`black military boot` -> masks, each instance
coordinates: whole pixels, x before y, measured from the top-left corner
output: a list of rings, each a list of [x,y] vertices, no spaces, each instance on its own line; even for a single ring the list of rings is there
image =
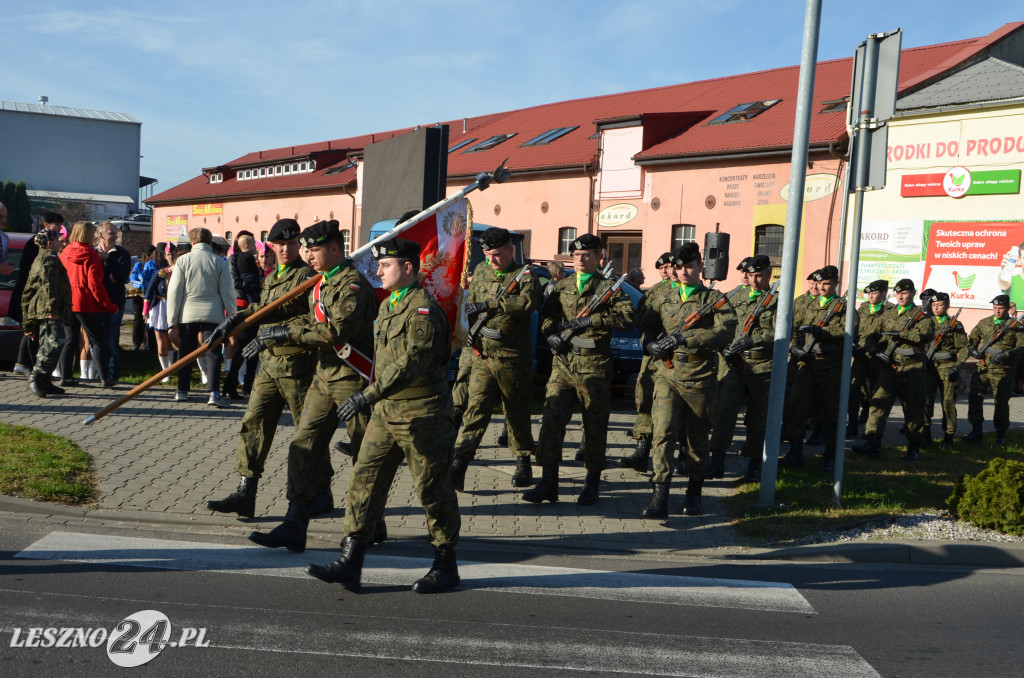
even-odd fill
[[[652,483],[653,488],[653,492],[649,505],[642,511],[642,516],[646,518],[657,518],[664,519],[668,517],[668,508],[669,482],[662,483]]]
[[[385,519],[382,517],[368,540],[368,545],[371,546],[383,543],[387,540],[388,534]]]
[[[522,496],[523,500],[533,503],[541,503],[546,500],[553,503],[558,501],[558,491],[559,481],[557,464],[546,464],[542,466],[542,478],[540,482],[532,488],[524,492]]]
[[[963,440],[967,442],[981,442],[983,438],[982,426],[976,426],[972,425],[972,430],[968,434],[963,437]]]
[[[328,486],[327,488],[316,489],[310,510],[310,516],[315,517],[332,512],[334,509],[333,495],[331,490]]]
[[[953,449],[954,435],[945,432],[943,440],[942,449],[945,451],[950,451]]]
[[[470,460],[466,457],[456,456],[453,461],[451,469],[451,479],[454,490],[461,492],[464,491],[466,473],[469,465]]]
[[[249,540],[262,546],[273,548],[284,547],[293,552],[301,553],[305,550],[307,530],[309,519],[309,508],[296,502],[291,502],[283,523],[274,528],[271,532],[265,533],[254,531],[248,536]]]
[[[241,357],[235,358],[231,368],[228,373],[221,388],[221,394],[223,398],[234,400],[239,400],[243,399],[237,390],[238,383],[237,378],[239,369],[235,366],[242,362]]]
[[[435,557],[431,567],[427,574],[413,584],[412,589],[416,593],[427,594],[439,593],[456,587],[461,582],[456,561],[456,552],[455,545],[434,546]]]
[[[351,444],[341,441],[336,441],[333,446],[334,450],[348,457],[355,458],[355,453],[352,448]]]
[[[858,454],[865,455],[871,458],[876,459],[880,458],[881,454],[881,436],[876,433],[869,433],[865,442],[853,445],[851,449]]]
[[[586,475],[583,489],[576,502],[579,506],[587,506],[596,504],[599,499],[599,488],[601,477],[600,472],[596,472],[588,471]]]
[[[740,481],[741,483],[760,482],[761,478],[761,461],[759,457],[756,461],[754,459],[750,459],[746,472]]]
[[[66,393],[65,389],[61,388],[54,384],[50,375],[43,375],[44,380],[43,385],[44,389],[48,395],[63,395]]]
[[[512,478],[512,483],[513,487],[527,487],[533,484],[533,477],[532,466],[530,461],[530,457],[528,455],[517,457],[516,468]]]
[[[586,437],[585,433],[581,434],[581,439],[578,451],[576,453],[574,459],[580,462],[584,461],[585,457],[586,441]]]
[[[629,468],[641,473],[646,473],[648,469],[648,461],[650,457],[651,445],[651,439],[648,437],[637,439],[634,453],[627,457],[619,459],[617,465],[623,468]]]
[[[367,546],[366,541],[352,537],[346,537],[341,544],[342,554],[334,561],[326,566],[311,564],[305,569],[308,574],[327,583],[337,583],[347,590],[353,592],[359,592],[361,587],[361,574]]]
[[[206,502],[206,508],[215,512],[236,513],[241,517],[252,518],[255,512],[255,501],[258,483],[258,479],[242,476],[236,491],[229,495],[225,499]]]
[[[30,390],[33,394],[41,398],[47,398],[48,396],[43,384],[44,382],[44,376],[33,373],[29,378],[28,382]]]
[[[725,452],[723,451],[720,453],[712,451],[710,463],[707,470],[704,475],[705,480],[717,478],[724,478],[725,472],[724,460]]]
[[[703,476],[689,475],[684,502],[682,508],[682,514],[689,516],[699,515],[701,512],[701,495],[703,483]]]
[[[686,450],[681,449],[679,452],[675,468],[674,469],[674,475],[681,477],[688,476],[688,465],[687,461]]]
[[[789,445],[789,449],[786,455],[778,461],[778,466],[782,468],[797,468],[802,466],[804,462],[803,451],[803,440],[798,438],[790,441]]]
[[[995,446],[1001,447],[1005,447],[1006,445],[1005,433],[1001,433],[997,431],[995,436],[995,440],[994,442]]]
[[[906,452],[902,458],[906,460],[918,460],[920,452],[920,443],[908,443]]]
[[[497,444],[500,446],[508,446],[509,441],[508,426],[507,421],[503,426],[501,433],[497,436]]]
[[[834,471],[835,465],[835,450],[826,449],[823,454],[821,465],[821,470],[828,472]]]

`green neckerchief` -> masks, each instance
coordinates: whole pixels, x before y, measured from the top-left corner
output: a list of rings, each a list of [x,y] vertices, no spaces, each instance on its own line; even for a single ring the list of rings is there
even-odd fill
[[[682,300],[685,301],[696,291],[702,287],[699,285],[680,285],[680,295]]]
[[[680,286],[679,282],[674,280],[672,281],[671,282],[671,287],[675,289],[679,288]]]
[[[829,302],[837,296],[834,294],[826,298],[822,296],[818,296],[819,304],[819,308],[824,308]]]
[[[284,271],[287,267],[287,264],[279,264],[278,263],[276,272],[275,277],[279,278]]]
[[[494,275],[499,279],[503,279],[505,275],[513,270],[515,266],[515,262],[512,260],[506,268],[501,270],[497,270],[492,268]]]
[[[339,273],[342,269],[346,267],[350,260],[347,259],[329,271],[322,272],[323,280],[325,281],[329,280],[333,276]]]
[[[765,293],[764,291],[751,288],[749,294],[749,299],[751,300],[755,299]]]
[[[948,317],[949,316],[945,314],[940,316],[936,316],[936,320],[937,320],[939,325],[943,324],[947,319]]]
[[[404,297],[412,287],[412,285],[410,285],[398,290],[391,292],[389,299],[389,308],[393,309],[397,304],[401,302]]]
[[[908,310],[913,307],[913,304],[905,306],[898,306],[897,308],[898,313],[898,317]]]
[[[583,289],[591,280],[594,277],[595,273],[577,273],[577,284],[578,292],[581,293]]]
[[[869,309],[871,314],[876,314],[883,306],[885,302],[881,302],[877,304],[871,304],[869,301]]]
[[[1006,320],[1004,319],[993,318],[993,321],[994,325],[999,325],[1001,324]]]

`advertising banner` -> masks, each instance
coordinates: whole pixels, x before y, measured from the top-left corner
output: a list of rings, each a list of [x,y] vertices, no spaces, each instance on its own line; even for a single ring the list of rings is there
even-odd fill
[[[880,279],[888,280],[891,285],[904,277],[920,282],[924,267],[924,253],[922,249],[924,223],[920,220],[867,220],[862,223],[860,263],[858,274],[858,296],[863,297],[862,291],[864,286],[872,281]]]
[[[166,234],[166,239],[176,241],[177,238],[183,235],[187,235],[188,227],[188,214],[181,214],[179,215],[169,215],[165,216]]]
[[[192,216],[218,216],[223,214],[223,203],[209,204],[192,204]]]

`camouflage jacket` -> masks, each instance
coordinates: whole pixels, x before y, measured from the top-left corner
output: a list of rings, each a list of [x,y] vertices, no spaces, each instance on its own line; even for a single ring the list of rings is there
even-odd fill
[[[919,320],[908,329],[903,331],[908,319],[913,317],[918,311],[919,307],[913,304],[901,313],[897,305],[882,312],[879,327],[879,332],[892,331],[900,331],[897,347],[893,355],[895,364],[909,363],[914,364],[922,357],[929,343],[934,337],[934,325],[931,317],[926,317]],[[895,337],[882,336],[881,350],[885,351]]]
[[[484,326],[491,333],[500,332],[500,339],[489,338],[482,333],[477,344],[483,355],[494,357],[513,357],[521,355],[532,355],[532,335],[530,329],[530,315],[540,307],[542,291],[535,277],[528,271],[514,291],[499,301],[494,300],[499,291],[507,286],[523,268],[518,266],[499,278],[488,262],[484,261],[475,268],[467,299],[470,303],[487,302],[490,315]]]
[[[585,342],[593,341],[594,348],[575,348],[565,356],[570,364],[568,369],[558,357],[552,361],[553,368],[579,374],[599,374],[611,369],[611,337],[613,330],[629,329],[634,323],[634,309],[628,297],[620,290],[596,311],[591,314],[592,325],[576,333],[572,339],[581,339]],[[555,333],[561,324],[575,318],[595,296],[602,297],[615,282],[596,273],[582,290],[577,290],[577,277],[575,273],[557,282],[554,289],[545,302],[540,312],[541,321],[540,332],[545,336]]]
[[[968,357],[968,338],[962,323],[958,320],[953,320],[951,316],[947,316],[946,320],[942,321],[933,315],[930,319],[934,326],[933,331],[934,339],[939,339],[940,332],[947,327],[946,323],[956,322],[942,337],[940,343],[936,346],[933,361],[937,367],[962,368]],[[925,350],[930,350],[935,341],[931,341]]]
[[[323,280],[310,292],[308,303],[310,310],[304,322],[290,325],[290,340],[301,347],[318,349],[317,374],[327,382],[359,374],[341,359],[335,349],[349,343],[368,357],[372,356],[372,329],[376,312],[377,298],[370,284],[348,259],[341,269],[327,280]]]
[[[727,346],[734,336],[737,322],[736,315],[730,304],[726,303],[723,307],[702,317],[691,329],[683,333],[685,344],[677,348],[672,360],[673,368],[669,369],[665,362],[659,362],[658,376],[669,376],[678,381],[692,381],[716,376],[718,369],[718,350]],[[709,302],[715,302],[723,296],[721,292],[703,287],[698,288],[684,302],[679,288],[668,288],[655,302],[648,305],[641,323],[642,340],[645,346],[662,335],[675,333],[680,330],[686,318]]]
[[[791,346],[806,347],[811,342],[812,334],[799,332],[798,328],[805,325],[816,325],[825,317],[838,295],[821,306],[821,297],[812,298],[807,302],[807,306],[800,315],[794,311]],[[814,344],[813,352],[817,354],[834,354],[837,359],[841,357],[843,341],[845,334],[845,318],[848,307],[844,302],[842,311],[835,313],[828,323],[823,327],[820,337]],[[857,331],[858,319],[855,315],[854,322],[854,331]]]
[[[373,383],[363,392],[367,402],[373,403],[385,398],[397,400],[427,397],[445,392],[448,388],[446,377],[451,348],[451,333],[448,319],[441,307],[420,284],[416,283],[392,309],[388,298],[382,302],[373,328],[374,338],[375,371]]]
[[[812,296],[807,292],[795,298],[793,304],[793,322],[795,327],[810,323],[803,321],[813,313],[817,307],[818,296]]]
[[[754,344],[740,355],[745,368],[754,373],[762,373],[771,371],[778,300],[777,294],[771,300],[752,324],[749,334]],[[754,312],[760,295],[751,297],[752,290],[748,290],[746,295],[736,295],[743,298],[733,305],[737,318],[736,337],[738,337],[749,316]]]
[[[885,344],[882,340],[880,325],[883,313],[895,307],[891,302],[883,301],[878,311],[874,313],[871,312],[871,304],[865,300],[858,309],[858,344],[872,355],[884,349]]]
[[[1024,352],[1024,338],[1019,331],[1006,332],[990,349],[1002,351],[1009,356],[1009,361],[997,364],[989,360],[979,361],[979,371],[990,371],[1002,373],[1012,372],[1017,360]],[[980,320],[970,332],[968,343],[970,348],[977,349],[994,335],[996,328],[993,315]],[[1003,322],[1007,323],[1012,322],[1012,318],[1008,318]]]
[[[244,320],[300,285],[315,274],[312,268],[298,258],[280,273],[272,273],[264,279],[259,300],[238,312],[235,316]],[[296,376],[311,374],[316,364],[315,354],[300,346],[285,344],[264,349],[260,355],[260,362],[271,377]],[[259,325],[283,325],[290,328],[304,325],[308,319],[311,301],[309,295],[299,295],[274,310],[261,321]]]
[[[72,292],[70,283],[65,267],[56,255],[44,251],[37,256],[31,267],[22,295],[23,322],[24,330],[28,332],[36,332],[41,324],[55,314],[66,325],[71,325],[73,316],[71,304]]]

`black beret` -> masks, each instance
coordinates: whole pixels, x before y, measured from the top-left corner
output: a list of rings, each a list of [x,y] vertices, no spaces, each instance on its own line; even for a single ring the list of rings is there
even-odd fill
[[[1009,296],[1005,294],[1001,294],[993,298],[990,303],[994,305],[1008,306],[1010,302]]]
[[[656,268],[659,268],[667,264],[672,264],[672,256],[671,252],[663,252],[659,257],[656,262]]]
[[[747,267],[750,263],[750,262],[753,257],[745,257],[737,264],[736,270],[743,272],[747,272]]]
[[[756,273],[771,269],[771,261],[769,255],[760,254],[743,260],[746,262],[743,270],[748,273]]]
[[[933,288],[927,288],[920,293],[919,298],[923,300],[927,298],[932,298],[935,296],[936,292]]]
[[[688,264],[696,259],[700,259],[700,254],[699,247],[696,242],[691,241],[683,244],[674,250],[672,254],[675,265],[680,266]]]
[[[372,245],[370,249],[372,257],[376,259],[392,258],[411,259],[418,259],[420,252],[420,246],[417,242],[400,238],[391,238]]]
[[[864,292],[868,293],[876,291],[880,291],[884,292],[888,290],[889,284],[887,280],[880,279],[874,281],[870,283],[864,288]]]
[[[934,292],[931,296],[931,302],[944,302],[948,303],[950,301],[950,297],[948,293],[944,292]]]
[[[813,279],[819,282],[829,280],[838,280],[839,274],[837,267],[829,265],[820,269],[813,274]]]
[[[508,244],[511,240],[511,235],[507,229],[496,227],[490,227],[484,231],[484,233],[478,238],[484,250],[493,250]]]
[[[898,293],[905,291],[916,291],[915,283],[911,280],[906,278],[897,282],[893,287],[893,291]]]
[[[279,220],[273,225],[266,239],[271,242],[276,241],[287,241],[295,239],[299,236],[301,229],[297,221],[293,219],[288,218]]]
[[[301,232],[299,236],[299,244],[307,248],[311,248],[315,246],[319,246],[331,241],[336,241],[340,239],[340,234],[338,228],[338,222],[319,221]]]
[[[573,252],[577,250],[595,250],[601,248],[601,243],[600,238],[592,234],[583,234],[575,239],[570,245],[570,252]]]
[[[810,281],[812,280],[816,281],[820,279],[815,277],[819,272],[821,270],[819,269],[813,271],[807,276],[806,280]]]

